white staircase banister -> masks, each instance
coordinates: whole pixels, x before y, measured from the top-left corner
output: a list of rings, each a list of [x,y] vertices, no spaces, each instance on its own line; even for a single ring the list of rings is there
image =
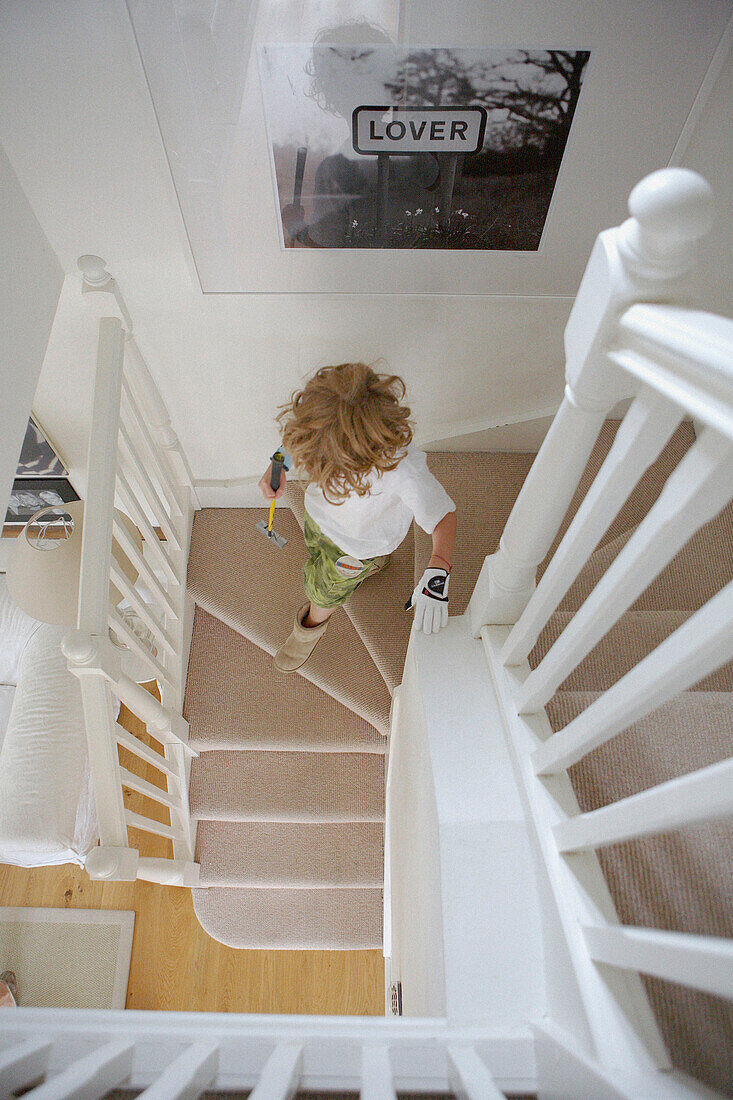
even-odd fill
[[[602,807],[573,817],[555,827],[554,834],[558,849],[563,853],[589,848],[596,848],[722,818],[733,815],[733,756],[688,774],[668,781]]]
[[[397,1094],[394,1085],[389,1046],[385,1044],[365,1044],[362,1050],[362,1061],[360,1091],[360,1100],[397,1100]]]
[[[494,1081],[488,1069],[477,1053],[474,1047],[454,1044],[446,1049],[450,1066],[450,1075],[452,1090],[458,1100],[502,1100],[504,1095]]]
[[[34,1089],[32,1094],[35,1100],[100,1100],[112,1089],[123,1083],[131,1074],[134,1043],[124,1040],[117,1040],[100,1047],[72,1064],[64,1071],[49,1078],[45,1083]]]
[[[0,1051],[0,1096],[13,1096],[22,1089],[26,1089],[41,1078],[46,1072],[52,1045],[48,1040],[29,1039],[17,1042],[7,1048]]]
[[[575,718],[541,745],[531,756],[538,775],[545,775],[567,769],[587,753],[601,745],[681,692],[689,689],[710,673],[733,659],[733,635],[729,626],[733,615],[733,582],[731,582]]]
[[[702,991],[712,996],[733,1000],[733,941],[727,938],[666,931],[658,929],[622,926],[618,927],[600,927],[586,926],[583,930],[591,956],[598,962],[621,968],[638,970],[645,974]]]
[[[683,303],[687,295],[699,239],[709,231],[712,219],[712,195],[708,184],[697,174],[685,169],[665,169],[646,178],[633,190],[629,200],[630,218],[622,225],[598,235],[565,331],[566,386],[564,399],[511,512],[496,553],[486,558],[468,608],[472,631],[477,638],[484,624],[515,624],[533,594],[536,569],[549,550],[590,455],[603,419],[616,403],[635,394],[640,386],[636,379],[609,360],[608,352],[615,342],[618,318],[630,305],[642,301]]]
[[[728,501],[733,490],[733,446],[710,429],[706,429],[669,477],[657,501],[547,654],[527,678],[518,693],[517,704],[521,713],[533,713],[542,708],[569,674],[670,562],[697,530],[714,517]]]
[[[131,881],[138,877],[170,884],[193,886],[199,877],[194,858],[193,826],[188,803],[188,775],[192,751],[188,746],[188,724],[182,716],[185,675],[193,616],[192,602],[185,594],[188,547],[196,497],[190,473],[164,403],[132,338],[132,321],[119,287],[98,256],[86,255],[78,262],[83,274],[82,291],[100,319],[97,362],[89,446],[77,630],[68,633],[61,644],[70,669],[80,683],[100,842],[87,856],[86,869],[93,879]],[[139,813],[126,808],[122,789],[148,795],[133,770],[120,768],[119,747],[157,769],[166,788],[158,802],[170,811],[170,826],[150,817],[142,800]],[[131,845],[127,826],[173,840],[172,860],[146,859]],[[119,700],[164,748],[162,756],[114,721]],[[138,681],[157,680],[161,698],[143,689]]]
[[[120,397],[124,346],[124,338],[119,319],[106,316],[100,320],[93,406],[88,451],[87,474],[87,494],[82,542],[80,574],[80,599],[78,629],[84,632],[106,636],[109,595],[109,570],[111,557],[112,524],[115,494],[116,456],[109,439],[110,425],[116,423]]]
[[[637,396],[618,430],[610,451],[547,568],[530,603],[512,630],[502,655],[506,664],[517,664],[528,656],[547,621],[577,577],[588,558],[624,504],[642,474],[657,457],[681,419],[681,412],[661,400],[657,394],[645,387]]]
[[[283,1042],[277,1045],[265,1064],[256,1085],[249,1095],[248,1100],[291,1100],[301,1082],[303,1055],[303,1044]]]
[[[203,1043],[198,1043],[188,1048],[165,1069],[159,1079],[139,1094],[145,1100],[193,1100],[215,1083],[219,1061],[219,1046]]]
[[[733,440],[733,320],[701,311],[666,305],[651,305],[640,303],[630,307],[619,319],[617,344],[609,352],[610,361],[643,384],[650,384],[661,394],[693,417]]]

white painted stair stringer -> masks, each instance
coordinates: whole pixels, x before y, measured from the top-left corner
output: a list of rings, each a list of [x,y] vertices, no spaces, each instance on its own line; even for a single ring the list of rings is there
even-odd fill
[[[541,905],[527,821],[487,670],[481,642],[472,637],[466,617],[454,617],[438,636],[412,633],[391,730],[387,815],[390,850],[389,942],[385,947],[393,980],[401,980],[404,1015],[444,1015],[455,1021],[481,1021],[484,1026],[523,1027],[546,1014],[546,990]]]

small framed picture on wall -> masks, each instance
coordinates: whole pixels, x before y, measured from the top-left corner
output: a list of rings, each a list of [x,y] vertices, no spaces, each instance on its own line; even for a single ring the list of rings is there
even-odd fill
[[[44,508],[78,500],[78,495],[67,478],[15,478],[5,519],[5,525],[12,527],[23,527],[34,514]]]
[[[37,512],[45,507],[76,501],[79,497],[69,480],[66,468],[40,426],[32,417],[28,423],[4,522],[5,528],[20,529]]]

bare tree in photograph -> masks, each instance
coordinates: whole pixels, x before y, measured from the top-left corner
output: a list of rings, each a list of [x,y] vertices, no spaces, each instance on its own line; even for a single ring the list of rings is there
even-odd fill
[[[492,89],[487,106],[506,109],[509,121],[516,123],[515,133],[523,135],[528,142],[539,147],[546,167],[557,168],[561,160],[580,93],[584,70],[590,55],[587,51],[563,51],[550,50],[535,52],[520,51],[527,68],[527,76],[523,78],[502,76],[498,86]],[[532,70],[538,70],[541,75],[538,80]]]
[[[447,49],[425,50],[414,51],[398,65],[393,79],[385,82],[385,86],[391,94],[395,105],[414,106],[435,106],[456,105],[467,106],[476,102],[476,92],[471,77],[471,66],[453,51]]]

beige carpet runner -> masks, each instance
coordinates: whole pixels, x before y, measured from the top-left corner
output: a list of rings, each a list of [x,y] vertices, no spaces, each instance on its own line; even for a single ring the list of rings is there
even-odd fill
[[[211,509],[195,516],[188,585],[197,602],[186,702],[192,744],[201,754],[191,769],[191,805],[199,821],[197,857],[207,889],[194,891],[194,906],[204,928],[223,943],[248,948],[381,948],[384,787],[384,745],[391,691],[400,681],[412,618],[401,609],[430,555],[430,539],[417,528],[394,556],[388,570],[366,582],[333,621],[302,675],[277,676],[270,656],[290,631],[294,611],[301,601],[303,486],[291,481],[286,498],[293,512],[277,509],[276,526],[289,540],[284,552],[273,548],[253,529],[263,510]],[[726,936],[733,936],[733,873],[730,828],[701,826],[604,850],[600,859],[623,922]],[[733,667],[728,665],[573,766],[571,776],[582,810],[588,810],[728,756],[733,738]],[[560,729],[655,647],[733,575],[733,508],[702,529],[568,678],[547,708],[553,728]],[[459,524],[451,591],[451,614],[464,612],[485,554],[493,552],[533,458],[527,455],[430,453],[429,465],[458,504]],[[675,1064],[719,1089],[733,1088],[733,1012],[728,1004],[666,983],[645,981]],[[667,477],[693,441],[692,427],[684,423],[640,482],[541,635],[530,660],[536,666],[657,499]],[[556,546],[614,440],[617,422],[606,423],[556,541]]]

